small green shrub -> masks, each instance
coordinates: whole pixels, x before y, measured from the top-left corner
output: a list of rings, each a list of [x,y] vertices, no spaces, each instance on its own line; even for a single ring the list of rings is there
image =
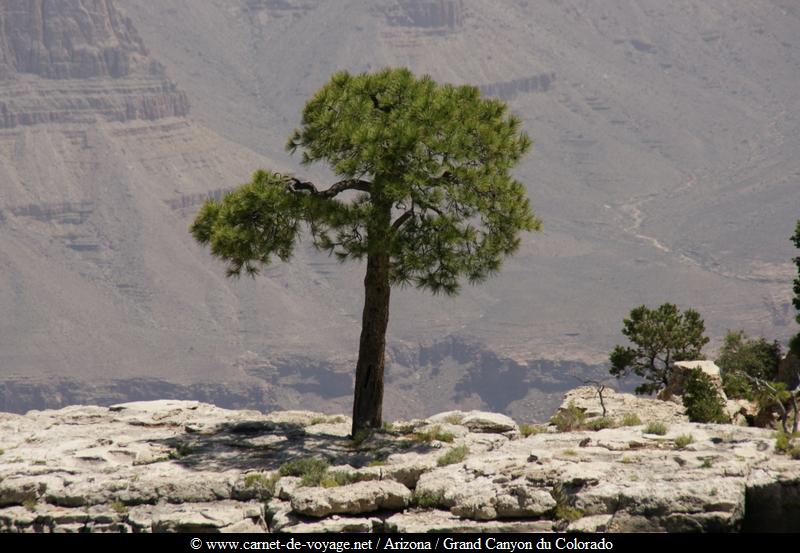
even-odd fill
[[[430,490],[416,491],[413,496],[413,503],[422,508],[434,508],[443,506],[445,501],[444,489],[434,491]]]
[[[704,458],[700,466],[702,468],[712,468],[713,466],[713,459],[709,457],[705,457],[707,458]]]
[[[792,440],[793,436],[782,431],[779,431],[776,433],[775,450],[776,453],[785,454],[789,452],[792,446]]]
[[[302,458],[289,461],[281,465],[278,470],[280,476],[289,476],[302,477],[308,474],[324,472],[329,468],[329,461],[317,458]]]
[[[385,459],[378,458],[369,462],[367,466],[369,467],[382,466],[386,465],[389,462]]]
[[[118,514],[122,515],[128,513],[128,507],[122,501],[116,500],[110,504],[111,509]]]
[[[437,459],[437,465],[441,467],[461,462],[466,458],[469,453],[469,449],[466,445],[462,445],[453,448],[448,451]]]
[[[412,439],[417,442],[424,443],[429,443],[433,441],[438,441],[450,443],[455,439],[455,435],[451,432],[442,430],[440,426],[436,425],[424,430],[417,431],[412,435]]]
[[[545,431],[545,429],[538,425],[524,423],[519,425],[520,432],[523,438],[524,438],[541,433]]]
[[[597,431],[608,428],[613,428],[615,425],[613,419],[606,417],[601,417],[590,420],[586,425],[587,428],[594,431]]]
[[[682,399],[688,417],[691,422],[706,423],[728,423],[730,418],[726,415],[724,402],[714,386],[709,376],[699,368],[694,368],[687,380],[684,394]]]
[[[463,418],[462,414],[454,413],[449,415],[443,420],[448,423],[454,425],[458,425],[462,422]]]
[[[384,421],[382,424],[381,430],[386,433],[393,434],[397,431],[396,427],[395,426],[392,422]]]
[[[620,426],[627,427],[634,426],[638,426],[643,424],[641,420],[637,414],[633,413],[628,413],[623,416]]]
[[[301,478],[299,486],[304,487],[316,487],[321,486],[323,481],[325,481],[328,476],[328,470],[327,469],[323,470],[317,471],[312,471],[305,474],[300,477]],[[331,487],[330,485],[325,487]]]
[[[301,480],[301,486],[320,486],[324,488],[329,488],[347,485],[356,481],[355,476],[349,473],[341,471],[331,471],[329,470],[324,473],[318,481],[309,479],[307,483]]]
[[[585,411],[572,403],[570,403],[567,407],[561,409],[550,419],[550,423],[555,426],[559,432],[567,432],[581,429],[585,423],[586,417]]]
[[[27,510],[30,512],[32,512],[36,511],[37,505],[37,501],[34,499],[27,499],[22,502],[22,506]]]
[[[348,473],[330,470],[330,466],[327,460],[316,458],[303,458],[284,463],[278,470],[279,476],[293,476],[301,478],[299,486],[308,487],[314,487],[318,486],[327,487],[334,487],[348,484],[353,482],[354,477]]]
[[[321,424],[333,424],[342,423],[346,421],[345,417],[341,415],[319,415],[312,418],[308,425],[311,426]]]
[[[551,491],[551,495],[556,502],[556,505],[553,512],[553,517],[557,520],[573,522],[579,519],[583,516],[583,512],[570,504],[566,493],[561,483],[554,485]]]
[[[268,499],[274,496],[275,491],[275,487],[281,475],[279,472],[273,472],[268,475],[261,473],[256,472],[245,475],[244,482],[245,488],[254,489],[258,492],[259,497],[263,499]]]
[[[666,434],[669,428],[664,424],[660,422],[652,422],[647,425],[643,431],[643,433],[647,434],[662,435],[662,436]]]
[[[341,415],[321,415],[311,418],[313,419],[309,422],[309,426],[320,424],[331,424],[342,423],[346,421],[345,417]]]
[[[684,434],[677,437],[674,441],[675,445],[678,449],[682,449],[688,445],[694,442],[694,437],[690,434]]]
[[[621,463],[626,464],[635,464],[637,460],[633,458],[628,456],[623,456],[620,460]]]

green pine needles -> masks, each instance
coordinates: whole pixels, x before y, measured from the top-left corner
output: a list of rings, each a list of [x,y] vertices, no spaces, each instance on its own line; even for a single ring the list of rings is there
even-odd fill
[[[708,423],[727,423],[731,420],[725,412],[725,405],[722,398],[718,393],[709,376],[699,368],[694,368],[687,380],[685,390],[682,400],[688,417],[691,422]]]
[[[704,335],[705,329],[704,321],[696,310],[688,309],[682,312],[673,304],[666,303],[653,310],[643,305],[633,309],[630,313],[630,318],[624,319],[622,332],[636,347],[616,346],[610,355],[611,366],[610,373],[618,378],[633,373],[646,380],[634,390],[639,394],[651,394],[668,385],[675,361],[703,359],[701,349],[710,340]]]
[[[288,262],[302,227],[306,227],[318,248],[342,260],[361,259],[378,246],[390,254],[390,284],[412,284],[436,293],[457,294],[461,277],[475,284],[500,270],[503,257],[518,249],[520,231],[539,230],[540,223],[531,212],[524,186],[508,173],[532,144],[516,117],[508,115],[502,101],[481,98],[476,87],[439,85],[427,76],[418,79],[405,69],[387,69],[375,74],[338,73],[306,104],[300,129],[295,130],[286,147],[290,151],[301,150],[304,165],[325,160],[342,180],[323,191],[295,177],[258,170],[250,182],[218,201],[210,200],[203,206],[190,230],[199,243],[210,245],[212,254],[228,262],[228,275],[255,275],[275,257]],[[348,202],[338,196],[345,191],[361,192]]]
[[[253,275],[274,260],[289,261],[302,230],[308,232],[317,248],[342,260],[366,260],[365,303],[356,379],[353,431],[381,427],[384,353],[391,285],[410,285],[438,294],[455,295],[463,282],[479,283],[500,270],[504,257],[517,251],[521,232],[539,230],[540,222],[532,213],[524,186],[509,173],[533,143],[500,100],[482,98],[476,87],[437,84],[429,76],[417,77],[405,69],[387,69],[371,74],[338,73],[306,103],[300,128],[294,131],[286,147],[291,152],[301,150],[303,163],[326,162],[339,180],[325,188],[293,176],[264,171],[255,172],[251,182],[226,195],[221,201],[208,200],[199,212],[191,228],[193,236],[227,264],[228,276]]]

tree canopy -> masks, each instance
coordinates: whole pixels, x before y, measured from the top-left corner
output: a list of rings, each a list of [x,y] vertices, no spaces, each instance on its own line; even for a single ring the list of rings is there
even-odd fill
[[[366,259],[365,302],[356,378],[353,431],[380,425],[383,388],[383,359],[388,318],[389,288],[393,285],[410,285],[436,293],[456,295],[463,280],[476,284],[500,270],[503,258],[518,249],[521,231],[539,230],[540,222],[531,211],[524,186],[509,173],[532,144],[517,118],[509,114],[502,101],[483,98],[474,86],[437,85],[429,76],[417,77],[405,69],[388,69],[371,74],[336,73],[305,105],[301,125],[291,136],[286,147],[290,152],[301,151],[303,165],[325,161],[339,179],[324,189],[309,180],[262,170],[255,173],[251,181],[217,201],[209,200],[200,210],[191,229],[193,236],[226,263],[229,276],[255,275],[275,258],[288,262],[303,230],[308,231],[316,247],[342,261]]]
[[[610,355],[611,368],[610,373],[619,378],[632,373],[644,378],[645,382],[636,387],[636,392],[642,394],[651,394],[666,386],[672,373],[674,362],[678,361],[703,359],[701,349],[710,340],[704,336],[705,329],[704,322],[697,311],[691,309],[681,312],[675,305],[667,303],[655,309],[648,308],[644,305],[634,308],[630,313],[630,318],[624,319],[622,333],[633,343],[634,347],[617,345]]]
[[[716,363],[720,367],[723,384],[726,395],[730,398],[753,398],[753,387],[751,377],[767,381],[774,381],[778,379],[778,370],[782,355],[780,344],[776,341],[769,342],[763,337],[749,339],[743,330],[727,332]]]
[[[462,277],[475,284],[499,270],[503,257],[517,250],[520,230],[537,230],[541,223],[532,215],[524,186],[508,173],[532,143],[501,101],[481,98],[476,87],[439,85],[428,77],[416,78],[407,70],[399,69],[354,76],[340,71],[308,102],[303,113],[302,127],[294,132],[286,147],[292,152],[300,148],[304,165],[325,160],[341,180],[322,191],[314,184],[292,176],[260,171],[255,173],[250,183],[227,195],[222,202],[209,201],[203,206],[191,230],[197,240],[210,245],[212,253],[228,262],[230,275],[257,274],[259,265],[268,265],[273,255],[288,262],[304,222],[317,247],[343,260],[365,258],[371,246],[390,253],[390,284],[411,284],[437,293],[456,294]],[[361,193],[348,202],[338,198],[347,190]],[[387,225],[386,216],[394,214],[393,220]]]

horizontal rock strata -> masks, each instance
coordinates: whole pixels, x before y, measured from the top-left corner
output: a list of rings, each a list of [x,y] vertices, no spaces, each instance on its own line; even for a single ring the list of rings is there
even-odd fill
[[[42,124],[65,123],[90,123],[97,120],[110,121],[152,120],[188,115],[189,107],[186,95],[165,77],[163,67],[150,57],[132,23],[120,13],[113,2],[106,0],[63,0],[55,3],[42,0],[10,0],[0,5],[0,129]]]

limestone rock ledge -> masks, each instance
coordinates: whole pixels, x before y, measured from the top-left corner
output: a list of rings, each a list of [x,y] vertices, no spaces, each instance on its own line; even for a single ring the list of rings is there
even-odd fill
[[[0,532],[327,532],[350,531],[368,532],[697,531],[786,530],[800,528],[800,462],[774,453],[774,435],[769,430],[723,425],[691,424],[674,415],[664,436],[645,434],[643,426],[563,433],[551,429],[524,437],[511,419],[490,413],[454,411],[426,419],[398,423],[358,444],[349,438],[347,417],[300,411],[265,414],[253,411],[230,411],[197,401],[165,401],[125,403],[111,407],[75,406],[55,411],[32,411],[23,416],[0,413]],[[277,475],[277,469],[287,461],[310,457],[325,459],[339,478],[327,480],[327,487],[304,485],[300,477]]]

